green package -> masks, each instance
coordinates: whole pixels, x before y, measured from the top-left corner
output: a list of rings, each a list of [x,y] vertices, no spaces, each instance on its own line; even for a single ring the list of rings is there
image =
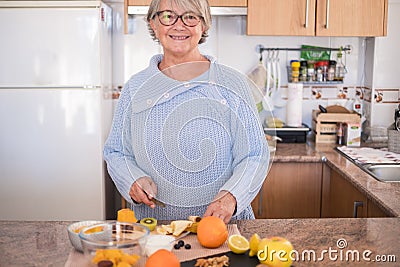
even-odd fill
[[[301,48],[301,54],[300,56],[301,60],[312,61],[321,61],[330,60],[330,56],[331,52],[330,48],[319,47],[315,46],[306,45],[302,45]]]

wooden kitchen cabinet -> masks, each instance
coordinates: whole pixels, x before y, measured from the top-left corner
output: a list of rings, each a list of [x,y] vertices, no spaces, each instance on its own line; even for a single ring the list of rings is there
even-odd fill
[[[322,163],[273,163],[270,171],[259,193],[252,203],[252,205],[256,218],[320,218],[321,188]]]
[[[209,2],[210,6],[229,7],[246,7],[247,5],[247,0],[209,0]],[[150,5],[151,1],[152,0],[124,0],[127,1],[128,5],[135,6],[146,6]]]
[[[277,35],[300,36],[385,36],[387,33],[388,0],[248,0],[247,35]]]
[[[362,193],[348,181],[337,172],[324,165],[328,170],[324,169],[322,193],[322,202],[321,217],[338,218],[349,217],[347,218],[356,217],[367,217],[367,197]]]
[[[316,36],[385,36],[387,25],[388,0],[323,0],[318,0],[317,6],[316,29]]]
[[[369,198],[367,201],[367,216],[368,218],[381,217],[390,217],[388,214],[379,207],[372,201]]]
[[[340,175],[337,171],[333,170],[326,165],[323,165],[322,194],[321,213],[321,217],[326,218],[348,218],[355,217],[359,218],[372,217],[390,217],[387,213],[379,207],[345,178]]]
[[[247,35],[277,35],[314,36],[315,32],[315,14],[316,0],[248,0],[247,31]]]

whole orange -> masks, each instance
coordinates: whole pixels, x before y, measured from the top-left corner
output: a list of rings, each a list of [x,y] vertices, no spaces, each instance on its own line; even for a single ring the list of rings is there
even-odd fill
[[[220,218],[212,216],[209,216],[202,218],[198,224],[197,233],[197,237],[199,242],[203,247],[210,248],[215,248],[219,247],[227,240],[228,236],[228,232],[226,224]]]
[[[146,262],[145,267],[179,267],[180,265],[179,259],[176,256],[176,255],[169,251],[165,249],[161,249],[150,255]]]

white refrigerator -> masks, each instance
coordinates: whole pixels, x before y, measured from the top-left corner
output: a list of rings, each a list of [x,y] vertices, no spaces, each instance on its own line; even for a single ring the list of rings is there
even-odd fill
[[[112,185],[107,175],[102,155],[103,145],[108,134],[112,117],[112,83],[111,56],[112,9],[100,1],[0,1],[0,203],[0,220],[81,220],[92,219],[101,220],[106,218],[106,208],[108,200],[106,196]]]

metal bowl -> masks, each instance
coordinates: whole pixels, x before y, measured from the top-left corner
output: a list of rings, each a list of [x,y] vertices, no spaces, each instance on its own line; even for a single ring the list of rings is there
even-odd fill
[[[77,250],[81,252],[83,252],[83,250],[81,240],[79,236],[79,233],[83,228],[97,224],[104,223],[104,221],[99,221],[90,220],[86,221],[81,221],[70,224],[67,229],[69,239],[73,247]]]

